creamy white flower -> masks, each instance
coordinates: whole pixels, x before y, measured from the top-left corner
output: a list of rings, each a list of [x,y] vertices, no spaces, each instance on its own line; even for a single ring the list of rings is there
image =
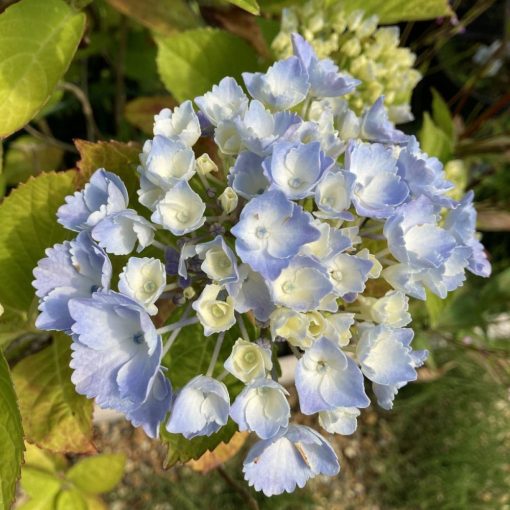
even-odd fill
[[[225,242],[221,236],[217,236],[213,241],[196,245],[196,253],[203,261],[201,268],[211,280],[215,281],[221,284],[225,284],[234,282],[239,280],[239,274],[235,255]]]
[[[193,146],[201,135],[199,119],[193,109],[192,103],[188,100],[172,110],[167,108],[163,109],[159,114],[154,117],[154,135],[161,135],[170,138],[178,138],[189,147]]]
[[[357,427],[357,418],[360,414],[360,410],[355,407],[340,407],[330,411],[321,411],[319,414],[319,425],[328,432],[333,434],[335,433],[343,435],[350,435],[354,433]]]
[[[235,210],[238,204],[238,196],[236,192],[230,187],[226,187],[225,189],[219,197],[220,203],[225,214],[229,214]]]
[[[166,284],[166,273],[165,268],[160,260],[152,258],[141,258],[131,257],[119,277],[119,291],[139,302],[146,310],[149,314],[154,315],[157,313],[157,308],[154,304],[162,293]]]
[[[192,305],[193,308],[197,313],[200,322],[204,328],[204,335],[209,336],[214,333],[218,333],[228,330],[235,324],[234,306],[234,301],[229,295],[225,301],[218,299],[218,295],[224,289],[219,285],[211,284],[206,285],[200,296]]]
[[[337,171],[328,173],[319,183],[316,188],[315,195],[315,201],[319,209],[315,215],[319,217],[352,220],[352,215],[347,211],[351,204],[351,199],[352,189],[355,179],[354,175],[348,172]]]
[[[243,145],[237,124],[231,120],[223,120],[215,130],[214,141],[223,153],[229,155],[236,155],[240,152]]]
[[[225,369],[237,378],[245,383],[260,377],[265,377],[266,373],[272,369],[271,350],[255,343],[239,338],[234,345],[231,353],[224,365]]]
[[[311,346],[313,339],[308,336],[309,320],[306,314],[304,314],[285,308],[281,307],[274,310],[270,317],[270,328],[273,340],[279,337],[285,338],[290,344],[304,349]]]
[[[155,211],[151,217],[152,221],[163,226],[175,235],[180,236],[198,229],[205,223],[205,217],[203,216],[205,209],[205,204],[197,193],[194,192],[186,181],[181,181],[167,192],[163,198],[157,203]]]
[[[156,136],[152,142],[150,150],[146,155],[144,166],[142,172],[143,177],[147,179],[157,186],[165,190],[169,190],[179,182],[185,180],[189,180],[195,172],[195,157],[193,151],[186,145],[179,140],[175,139],[171,139],[161,136]]]
[[[412,319],[410,314],[408,312],[408,303],[409,299],[403,292],[396,290],[386,292],[385,296],[375,300],[370,309],[371,316],[374,321],[378,323],[383,323],[395,327],[403,327],[410,323]]]

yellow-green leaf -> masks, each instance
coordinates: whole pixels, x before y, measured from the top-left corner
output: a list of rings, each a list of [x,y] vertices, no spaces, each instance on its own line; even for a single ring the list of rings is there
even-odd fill
[[[239,80],[243,71],[252,71],[258,69],[258,58],[255,50],[242,39],[226,31],[208,28],[201,28],[180,33],[170,37],[160,37],[156,39],[158,46],[158,53],[157,62],[160,75],[168,91],[179,101],[193,98],[204,93],[226,76],[231,76]]]
[[[260,8],[257,1],[255,0],[227,0],[232,4],[233,4],[250,13],[256,15],[260,14]]]
[[[66,478],[71,481],[82,491],[89,494],[99,494],[111,491],[121,480],[124,474],[125,463],[126,459],[123,454],[104,454],[82,459],[72,467],[67,473]]]
[[[8,8],[0,16],[0,137],[4,137],[20,129],[36,115],[49,99],[58,81],[64,74],[69,66],[84,31],[86,18],[83,13],[76,13],[62,0],[22,0]]]
[[[388,24],[409,21],[427,20],[452,15],[452,11],[447,0],[365,0],[361,3],[360,0],[342,0],[339,4],[338,0],[328,0],[329,4],[333,5],[338,4],[349,13],[355,10],[362,10],[368,15],[376,14],[379,18],[380,22],[384,24]]]
[[[26,503],[19,507],[22,510],[54,510],[56,497],[61,487],[61,481],[57,475],[36,467],[24,466],[22,471],[21,486],[31,499]]]
[[[77,394],[71,381],[70,354],[70,340],[65,334],[55,334],[52,344],[36,354],[26,357],[13,368],[13,378],[18,395],[21,414],[27,440],[51,451],[67,453],[90,453],[95,451],[92,441],[92,402],[83,396]]]
[[[16,483],[19,478],[24,449],[22,424],[14,390],[9,371],[8,365],[0,350],[0,509],[9,509],[15,494]]]

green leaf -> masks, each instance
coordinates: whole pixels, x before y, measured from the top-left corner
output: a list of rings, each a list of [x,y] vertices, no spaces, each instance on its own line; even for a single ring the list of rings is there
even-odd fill
[[[74,489],[67,489],[63,490],[57,495],[55,509],[58,510],[87,510],[88,506],[86,501],[82,494],[78,490]]]
[[[433,98],[432,103],[432,114],[434,122],[449,138],[453,140],[455,136],[453,119],[447,104],[440,94],[438,93],[436,89],[432,89],[432,94]]]
[[[84,31],[86,19],[86,15],[76,13],[62,0],[22,0],[7,9],[0,17],[0,137],[4,137],[20,129],[36,115],[49,99],[59,79],[63,76],[70,64]]]
[[[171,467],[178,463],[183,463],[200,458],[206,451],[212,451],[221,443],[228,443],[237,430],[237,425],[233,421],[229,419],[228,423],[217,432],[209,436],[198,436],[190,440],[185,438],[180,434],[171,434],[163,429],[161,433],[163,441],[167,444],[168,448],[166,459],[164,464],[165,468]]]
[[[56,211],[63,202],[65,196],[73,193],[76,173],[72,172],[44,173],[21,185],[8,196],[0,205],[0,302],[5,308],[5,317],[0,318],[0,340],[9,340],[9,331],[36,331],[33,323],[36,306],[32,284],[33,277],[32,272],[38,261],[43,257],[46,248],[67,238],[70,234],[56,222]]]
[[[203,24],[203,20],[190,6],[185,0],[145,0],[142,2],[139,0],[107,0],[109,4],[122,13],[150,29],[167,36],[178,30],[185,30],[197,27]]]
[[[208,28],[202,28],[184,32],[170,37],[157,37],[158,51],[157,63],[160,75],[166,87],[179,102],[193,98],[204,93],[226,76],[231,76],[239,80],[243,71],[253,71],[258,69],[257,55],[254,49],[240,38],[226,31]]]
[[[421,0],[417,1],[403,0],[365,0],[361,2],[358,0],[343,0],[340,4],[341,8],[348,12],[359,10],[363,10],[368,15],[376,14],[382,24],[389,24],[410,21],[427,20],[446,16],[450,17],[453,13],[447,0]],[[337,4],[337,0],[328,0],[328,4],[333,5]]]
[[[126,459],[123,454],[104,454],[82,459],[69,469],[67,473],[66,478],[71,481],[82,491],[89,494],[99,494],[108,492],[114,489],[123,477],[124,473]]]
[[[419,133],[419,138],[422,150],[423,150],[431,156],[435,156],[445,164],[453,155],[453,139],[446,134],[443,130],[436,125],[428,113],[424,113],[423,125],[422,126]]]
[[[235,5],[248,12],[255,15],[259,15],[260,13],[260,8],[256,0],[228,0],[231,4]]]
[[[22,471],[21,486],[31,500],[18,508],[24,510],[54,510],[56,497],[61,488],[61,481],[58,476],[36,467],[24,466]]]
[[[30,177],[45,172],[57,170],[62,160],[64,154],[62,149],[49,145],[44,142],[29,135],[25,135],[17,138],[11,143],[5,156],[4,175],[6,184],[12,186],[24,181]]]
[[[27,440],[51,451],[67,453],[91,453],[95,451],[92,441],[92,401],[83,396],[77,394],[71,381],[70,354],[70,338],[60,333],[55,335],[52,344],[36,354],[26,357],[14,367],[13,378],[19,398],[20,408]]]
[[[24,443],[23,442],[23,432],[20,413],[18,409],[14,388],[11,379],[7,362],[0,350],[0,467],[0,509],[5,509],[9,508],[14,498],[17,481],[20,475],[21,465],[23,458]]]

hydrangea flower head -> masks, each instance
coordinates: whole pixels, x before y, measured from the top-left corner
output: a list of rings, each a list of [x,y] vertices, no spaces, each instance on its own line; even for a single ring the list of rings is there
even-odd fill
[[[64,331],[72,337],[72,380],[79,394],[95,399],[99,406],[116,410],[151,437],[177,434],[199,446],[210,446],[208,436],[227,433],[236,426],[261,438],[247,454],[243,469],[247,483],[268,496],[290,492],[317,475],[337,475],[339,461],[328,442],[313,429],[295,424],[277,364],[278,349],[285,342],[296,359],[294,378],[301,413],[318,416],[318,425],[329,433],[349,435],[356,431],[358,417],[370,403],[364,384],[371,384],[377,405],[389,410],[400,388],[417,379],[428,352],[412,349],[410,298],[425,299],[428,289],[442,298],[464,282],[466,270],[488,277],[491,266],[475,231],[476,215],[471,192],[458,202],[448,197],[451,187],[440,162],[424,153],[416,140],[396,128],[392,121],[409,99],[391,97],[399,79],[413,79],[413,72],[384,85],[367,75],[370,65],[357,50],[364,40],[366,53],[385,47],[391,55],[409,59],[411,53],[398,51],[395,29],[377,29],[377,20],[354,13],[344,23],[357,37],[345,37],[341,54],[350,54],[348,67],[322,56],[337,56],[308,35],[292,37],[294,55],[274,64],[266,73],[244,73],[247,94],[233,78],[226,77],[205,94],[154,116],[154,137],[144,143],[137,171],[141,185],[132,198],[119,177],[104,169],[97,170],[82,190],[67,198],[57,213],[59,222],[77,235],[49,249],[34,271],[34,285],[39,302],[38,328]],[[136,198],[142,209],[127,208]],[[409,71],[412,61],[395,68]]]

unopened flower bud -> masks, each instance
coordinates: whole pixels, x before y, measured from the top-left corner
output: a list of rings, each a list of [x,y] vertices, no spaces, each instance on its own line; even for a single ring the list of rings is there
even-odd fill
[[[235,210],[238,204],[238,196],[236,192],[230,187],[226,187],[222,194],[218,197],[223,210],[225,214],[229,214]]]
[[[210,157],[207,153],[204,153],[196,160],[198,173],[202,175],[206,175],[212,172],[217,172],[218,168],[214,161]]]

